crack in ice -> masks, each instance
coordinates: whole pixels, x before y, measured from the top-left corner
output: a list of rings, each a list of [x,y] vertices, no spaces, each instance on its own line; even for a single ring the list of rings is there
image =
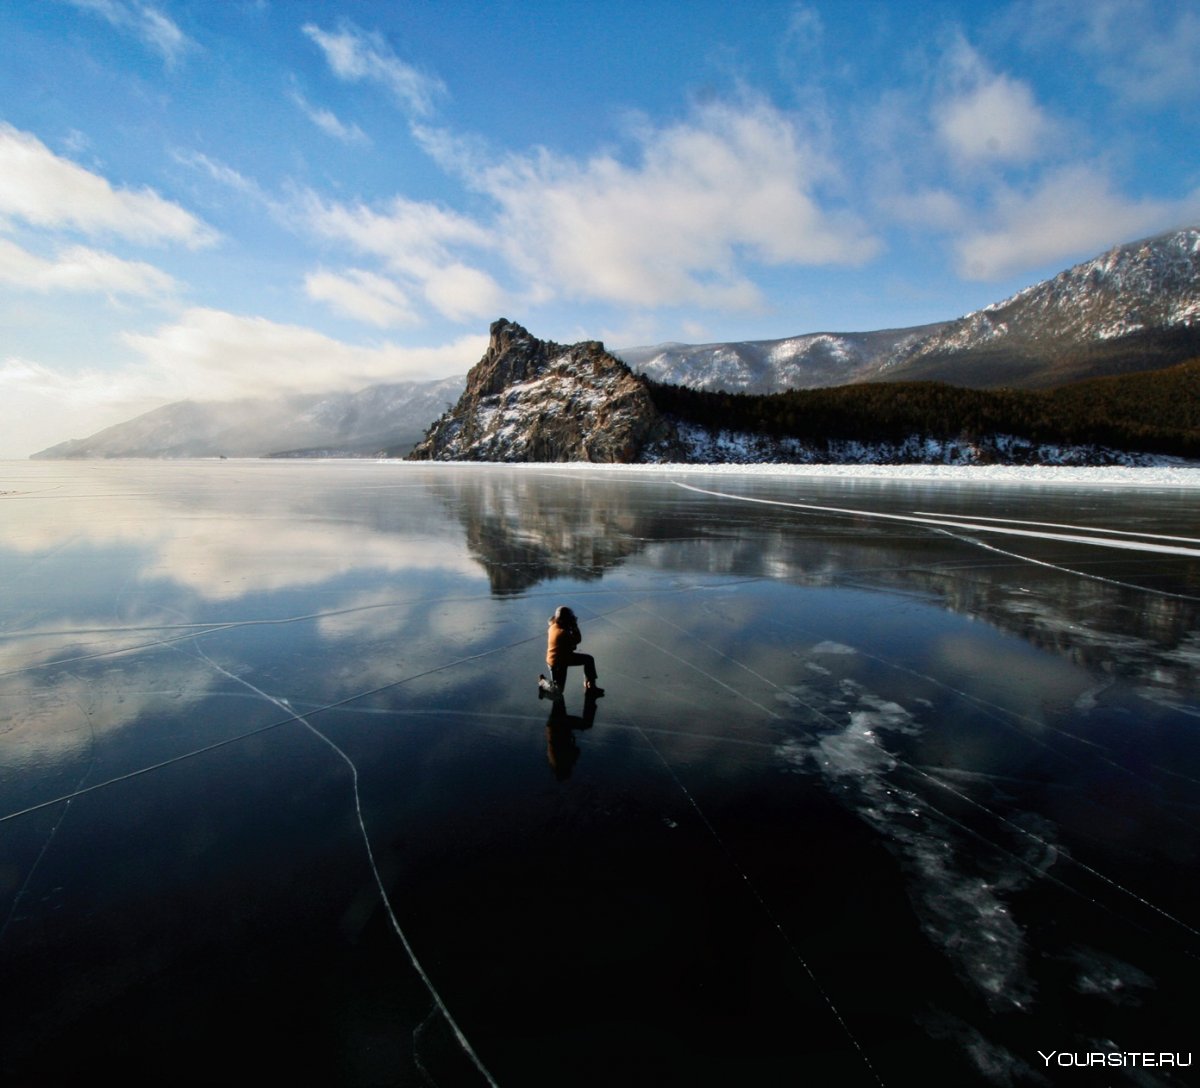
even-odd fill
[[[1185,556],[1200,557],[1200,548],[1188,548],[1162,544],[1119,540],[1108,537],[1094,537],[1042,532],[983,524],[984,518],[973,521],[956,520],[943,516],[925,516],[894,514],[857,508],[846,508],[760,498],[706,489],[676,481],[675,485],[686,490],[734,500],[826,513],[882,519],[929,526],[944,526],[955,529],[977,531],[1122,549]]]
[[[633,726],[649,749],[653,752],[684,796],[764,914],[809,978],[814,987],[878,1084],[884,1087],[884,1082],[860,1043],[790,935],[776,916],[755,884],[704,812],[692,793],[644,730],[635,722]]]
[[[301,714],[296,714],[292,720],[299,722],[331,749],[350,768],[357,821],[377,888],[393,929],[403,946],[413,967],[426,987],[464,1052],[490,1086],[497,1088],[497,1084],[458,1025],[433,981],[416,955],[414,948],[400,925],[377,865],[362,808],[357,766],[345,751]],[[287,712],[291,709],[287,701],[269,694],[247,680],[231,672],[199,650],[201,657],[218,672],[235,682],[241,684],[260,697]]]

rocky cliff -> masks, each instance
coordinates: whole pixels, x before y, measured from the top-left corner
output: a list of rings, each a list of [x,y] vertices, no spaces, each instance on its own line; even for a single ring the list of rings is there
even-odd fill
[[[448,461],[547,462],[579,461],[625,463],[638,460],[646,446],[671,447],[674,430],[655,407],[643,381],[595,340],[565,346],[536,339],[520,325],[502,318],[491,325],[489,347],[467,376],[466,388],[456,405],[436,421],[411,454],[411,459]]]

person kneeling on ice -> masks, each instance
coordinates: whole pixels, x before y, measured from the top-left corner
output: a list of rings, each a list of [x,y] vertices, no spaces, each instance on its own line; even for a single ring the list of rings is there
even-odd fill
[[[558,607],[549,621],[547,653],[546,661],[551,671],[551,677],[556,693],[561,694],[564,688],[568,667],[572,665],[582,665],[585,678],[584,687],[587,694],[594,697],[603,695],[605,691],[597,685],[597,675],[593,655],[576,652],[582,639],[576,616],[570,608],[564,605]]]

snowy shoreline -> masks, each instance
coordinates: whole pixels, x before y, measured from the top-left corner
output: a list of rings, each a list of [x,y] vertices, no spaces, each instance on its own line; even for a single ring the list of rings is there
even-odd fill
[[[70,466],[79,469],[161,466],[212,465],[250,465],[298,468],[302,466],[386,466],[407,470],[512,470],[530,472],[625,474],[641,476],[701,476],[706,475],[964,484],[1035,485],[1140,489],[1148,488],[1200,490],[1200,464],[1188,463],[1147,466],[948,465],[942,464],[845,464],[735,463],[701,464],[677,463],[636,464],[563,462],[410,461],[396,458],[306,458],[284,459],[240,458],[148,459],[132,458],[40,461],[20,460],[0,461],[0,476],[11,477],[50,471],[60,475]]]
[[[683,475],[727,475],[903,481],[1089,486],[1102,487],[1200,489],[1200,465],[1177,465],[1146,467],[1114,466],[1017,466],[1009,465],[975,466],[908,464],[858,464],[854,465],[765,463],[745,464],[698,464],[676,463],[637,464],[600,464],[588,462],[530,462],[516,463],[460,461],[380,461],[376,463],[484,469],[513,469],[529,471],[581,472]]]

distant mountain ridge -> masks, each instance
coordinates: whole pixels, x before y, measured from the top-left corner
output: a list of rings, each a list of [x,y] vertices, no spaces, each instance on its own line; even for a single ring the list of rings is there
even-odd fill
[[[693,345],[676,343],[621,349],[613,352],[634,370],[658,381],[711,391],[740,392],[770,394],[792,388],[814,388],[872,380],[892,363],[902,360],[913,347],[945,327],[948,322],[910,328],[860,333],[819,333],[774,340]]]
[[[423,435],[429,423],[455,399],[464,385],[461,376],[425,382],[413,381],[374,385],[353,393],[298,395],[281,398],[253,398],[221,402],[182,401],[169,404],[85,438],[62,443],[34,455],[39,459],[150,457],[374,456],[386,449],[408,451]]]
[[[875,381],[935,380],[968,387],[1045,388],[1071,381],[1160,368],[1200,355],[1200,228],[1186,228],[1122,246],[957,320],[903,329],[864,333],[821,333],[778,340],[696,345],[670,344],[617,350],[616,354],[636,370],[658,381],[713,391],[764,393]]]

